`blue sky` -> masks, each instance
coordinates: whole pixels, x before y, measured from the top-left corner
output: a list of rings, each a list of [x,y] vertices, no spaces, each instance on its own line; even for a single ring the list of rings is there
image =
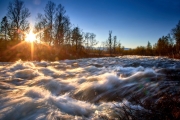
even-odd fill
[[[96,34],[96,39],[101,42],[102,41],[106,41],[108,37],[109,30],[112,30],[112,36],[116,35],[121,42],[124,47],[129,48],[134,48],[138,46],[146,46],[149,40],[153,45],[161,36],[169,34],[171,30],[176,25],[180,19],[180,0],[50,0],[57,4],[61,3],[65,7],[67,14],[70,18],[72,24],[81,28],[85,32],[92,32]],[[28,7],[31,13],[31,17],[30,20],[33,25],[38,12],[39,13],[43,13],[43,10],[48,0],[24,0],[26,7]],[[7,7],[10,0],[0,0],[0,20],[7,12]]]

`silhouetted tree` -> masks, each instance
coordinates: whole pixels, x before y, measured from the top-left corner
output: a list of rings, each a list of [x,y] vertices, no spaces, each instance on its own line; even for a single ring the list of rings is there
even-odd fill
[[[178,55],[180,55],[180,21],[179,21],[175,28],[172,29],[172,34],[176,42],[176,50]]]
[[[45,37],[44,36],[44,31],[46,28],[46,21],[42,14],[40,13],[38,13],[37,20],[36,19],[37,22],[35,24],[35,32],[37,33],[36,37],[37,35],[37,40],[38,38],[40,42],[43,41],[43,42],[47,42]]]
[[[109,51],[110,57],[112,54],[112,31],[109,31],[109,35],[107,43],[107,46]]]
[[[118,54],[122,54],[122,50],[120,40],[117,45],[117,50]]]
[[[114,36],[113,41],[113,53],[116,54],[117,42],[117,36]]]
[[[167,36],[162,36],[161,39],[160,37],[158,41],[155,49],[157,50],[158,55],[163,56],[167,55],[168,53],[168,45],[169,47]]]
[[[87,51],[87,52],[91,51],[92,53],[94,46],[98,44],[98,41],[94,38],[96,38],[96,35],[94,33],[90,33],[88,32],[84,34],[84,44]]]
[[[105,50],[105,43],[103,41],[95,50],[95,51],[99,56],[100,58],[102,55],[102,54]]]
[[[1,24],[1,33],[2,33],[5,40],[9,39],[8,38],[8,34],[9,24],[6,16],[5,15],[2,19]]]
[[[64,5],[63,7],[60,3],[56,9],[55,22],[55,44],[58,45],[63,45],[65,43],[69,43],[69,39],[68,37],[70,29],[70,22],[68,17],[66,15],[65,17],[66,10],[65,12]],[[67,40],[67,41],[64,40],[68,39]]]
[[[26,8],[23,1],[21,0],[14,0],[14,1],[9,3],[7,16],[11,25],[11,29],[14,35],[14,39],[17,40],[19,40],[20,36],[20,31],[25,30],[27,30],[29,28],[29,24],[27,20],[28,17],[30,17],[30,13],[28,8]]]
[[[134,50],[136,51],[132,54],[141,55],[146,55],[146,48],[143,46],[139,46]]]
[[[167,35],[168,43],[168,53],[170,57],[171,55],[174,59],[175,51],[174,41],[170,34]]]
[[[75,27],[74,29],[73,27],[71,39],[72,39],[72,45],[76,45],[75,46],[76,55],[79,51],[80,49],[81,51],[82,44],[83,40],[82,42],[83,39],[82,35],[80,31],[79,27]]]
[[[151,55],[149,56],[153,55],[152,46],[150,42],[148,40],[148,43],[146,49],[146,55]]]
[[[46,23],[47,27],[46,28],[44,32],[45,32],[45,35],[47,40],[50,46],[51,44],[52,46],[53,36],[53,25],[55,13],[55,8],[56,6],[54,2],[50,1],[48,1],[48,3],[46,5],[44,10],[45,14],[44,17],[45,15]]]
[[[97,41],[95,38],[96,36],[94,33],[90,33],[89,38],[89,44],[92,52],[93,51],[95,44],[96,46],[98,42]]]
[[[89,32],[88,32],[84,34],[85,44],[84,43],[86,50],[87,54],[88,53],[90,49],[89,45],[90,46],[89,44],[90,34]]]

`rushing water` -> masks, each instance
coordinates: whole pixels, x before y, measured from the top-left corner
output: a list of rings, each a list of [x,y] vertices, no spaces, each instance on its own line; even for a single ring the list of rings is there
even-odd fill
[[[154,102],[158,100],[157,94],[166,92],[171,93],[180,89],[178,81],[180,72],[180,61],[166,58],[156,57],[125,56],[124,56],[123,57],[107,58],[77,59],[79,60],[66,60],[51,62],[42,61],[40,62],[28,62],[18,61],[13,63],[5,62],[0,62],[0,119],[7,120],[38,120],[45,119],[49,120],[64,119],[104,119],[102,118],[111,119],[117,118],[122,112],[116,109],[126,105],[134,109],[146,109],[141,106],[133,103],[132,96],[138,94],[142,101],[152,98],[151,101]]]

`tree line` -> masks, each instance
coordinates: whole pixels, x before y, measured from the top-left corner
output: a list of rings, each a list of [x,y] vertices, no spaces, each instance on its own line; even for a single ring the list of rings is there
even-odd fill
[[[176,27],[172,29],[171,33],[166,36],[162,36],[157,42],[156,44],[152,45],[148,42],[147,46],[139,46],[134,49],[124,50],[124,48],[121,44],[117,37],[112,35],[112,31],[109,31],[109,36],[104,42],[100,43],[96,38],[96,34],[88,32],[83,32],[81,28],[73,25],[70,21],[70,17],[66,13],[65,7],[61,4],[56,5],[53,1],[48,1],[44,7],[44,11],[42,13],[38,13],[36,17],[35,25],[32,27],[27,19],[31,16],[29,9],[27,8],[22,0],[14,0],[10,2],[7,8],[7,14],[2,18],[0,26],[0,61],[14,61],[19,59],[26,60],[52,60],[69,59],[73,59],[87,57],[101,57],[105,56],[128,55],[154,55],[175,57],[180,58],[180,21]],[[26,33],[27,33],[33,28],[34,33],[36,34],[36,41],[32,44],[25,42]],[[31,58],[30,54],[33,54],[33,59]]]
[[[116,35],[113,40],[110,36],[107,41],[100,44],[96,39],[96,34],[88,32],[83,32],[78,26],[74,26],[70,21],[69,17],[66,13],[64,6],[60,4],[56,5],[53,1],[48,1],[44,8],[43,13],[38,13],[35,24],[33,28],[37,38],[37,40],[34,44],[33,49],[34,53],[34,59],[37,60],[43,59],[48,60],[54,60],[70,58],[69,59],[77,58],[99,56],[103,56],[101,55],[108,52],[105,51],[110,51],[110,54],[115,53],[115,48],[121,47],[119,42],[117,45]],[[30,24],[28,20],[31,14],[28,8],[27,8],[22,0],[14,0],[9,3],[7,10],[7,15],[3,17],[1,21],[0,34],[0,51],[1,49],[0,57],[0,61],[13,61],[19,59],[30,60],[31,44],[25,42],[25,35],[29,32],[31,28]],[[95,47],[98,43],[100,47]],[[106,50],[107,46],[111,47]],[[110,31],[110,35],[113,33]]]
[[[153,45],[148,41],[147,45],[145,46],[139,46],[134,49],[132,49],[124,50],[124,49],[121,45],[120,49],[121,47],[120,55],[135,55],[152,56],[167,56],[173,58],[180,58],[180,20],[177,25],[165,36],[160,37],[154,45]],[[111,55],[113,48],[112,50],[113,43],[111,43],[112,41],[111,35],[112,31],[109,32],[108,47],[110,49],[109,52]],[[116,37],[116,35],[114,38],[115,42]]]
[[[124,51],[124,54],[135,55],[140,55],[157,56],[167,56],[173,58],[180,58],[180,20],[177,25],[165,36],[160,37],[157,42],[153,45],[148,41],[147,46],[139,46],[134,49],[131,49]]]

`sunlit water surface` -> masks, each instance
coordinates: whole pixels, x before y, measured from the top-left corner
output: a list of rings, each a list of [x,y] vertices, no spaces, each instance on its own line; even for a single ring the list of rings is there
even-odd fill
[[[180,73],[180,61],[166,58],[158,57],[122,56],[124,57],[106,58],[78,59],[79,60],[66,60],[51,62],[44,61],[38,62],[30,62],[18,61],[13,63],[5,62],[0,62],[0,119],[7,120],[37,120],[76,119],[99,119],[104,118],[111,119],[118,118],[119,114],[124,114],[117,110],[117,108],[126,105],[134,109],[146,109],[139,105],[133,104],[132,96],[138,94],[139,94],[142,101],[153,97],[152,102],[157,101],[156,95],[162,92],[173,92],[172,89],[179,90],[178,76]]]

